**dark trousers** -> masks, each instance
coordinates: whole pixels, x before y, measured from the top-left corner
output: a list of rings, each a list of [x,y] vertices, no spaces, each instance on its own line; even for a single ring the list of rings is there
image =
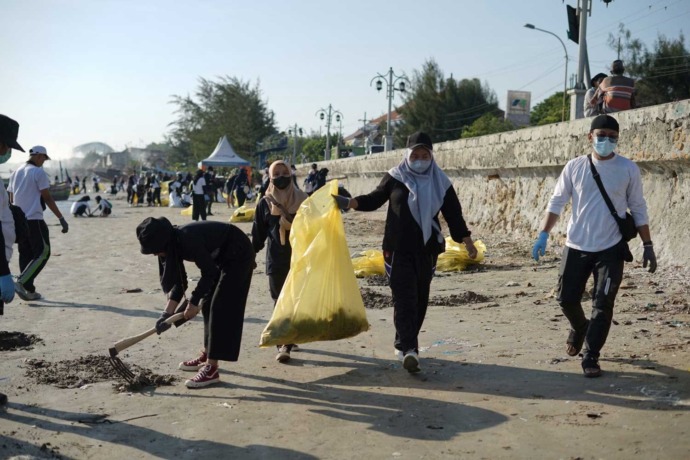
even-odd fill
[[[269,284],[269,288],[271,297],[274,301],[274,309],[278,298],[286,280],[289,270],[277,270],[273,269],[272,273],[268,274]],[[292,350],[293,344],[287,344],[288,351]],[[281,348],[282,345],[278,345],[277,348]]]
[[[135,195],[134,189],[128,187],[127,190],[127,201],[129,204],[133,204],[133,202]]]
[[[271,297],[274,301],[274,305],[278,298],[285,282],[289,272],[289,268],[285,270],[273,270],[272,273],[268,274],[269,284],[269,288]]]
[[[214,198],[215,192],[210,192],[209,195],[209,199],[210,200],[206,201],[206,211],[207,215],[211,215],[212,214],[211,209],[213,201],[214,203],[215,196]]]
[[[206,206],[204,196],[203,194],[192,194],[192,207],[193,205],[192,214],[192,220],[198,221],[200,217],[202,221],[206,221]]]
[[[35,292],[34,280],[42,270],[50,257],[51,252],[49,240],[49,231],[46,223],[42,220],[27,220],[29,231],[28,238],[18,244],[19,256],[19,264],[21,272],[18,281],[29,292]]]
[[[396,349],[406,352],[411,350],[418,351],[418,335],[424,321],[427,309],[431,282],[435,271],[437,255],[422,251],[418,253],[397,251],[392,253],[384,252],[385,267],[392,293],[394,309],[394,322],[396,331],[394,345]]]
[[[153,188],[153,203],[162,206],[161,201],[161,188],[159,187],[157,188]]]
[[[239,356],[243,327],[245,309],[253,272],[254,258],[252,249],[251,254],[241,260],[235,260],[222,268],[218,281],[212,295],[202,300],[201,304],[204,323],[204,346],[210,359],[228,361],[237,361]]]
[[[246,199],[246,195],[243,190],[239,189],[236,189],[237,206],[239,207],[243,206],[244,203]]]
[[[610,248],[599,252],[586,252],[567,247],[563,251],[558,283],[558,295],[557,299],[565,316],[574,330],[582,330],[587,320],[580,302],[590,275],[594,276],[594,292],[592,298],[592,310],[589,326],[586,333],[585,344],[586,353],[597,359],[607,339],[613,316],[613,310],[616,296],[622,280],[624,263],[623,256],[627,246],[622,242]]]

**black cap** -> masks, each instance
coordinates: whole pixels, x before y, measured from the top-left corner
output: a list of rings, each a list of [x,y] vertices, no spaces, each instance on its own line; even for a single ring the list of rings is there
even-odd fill
[[[18,132],[19,126],[18,122],[4,115],[0,115],[0,141],[6,144],[11,148],[24,152],[24,150],[17,142]]]
[[[415,132],[408,137],[407,142],[407,148],[414,149],[415,147],[422,146],[431,151],[433,150],[433,145],[431,139],[429,135],[423,132]]]
[[[595,86],[595,85],[598,79],[599,80],[605,78],[609,76],[604,73],[599,73],[593,77],[592,78],[590,82],[592,87]]]
[[[603,114],[599,115],[593,119],[591,124],[590,131],[591,132],[596,129],[610,129],[619,132],[619,125],[616,119],[609,115]]]

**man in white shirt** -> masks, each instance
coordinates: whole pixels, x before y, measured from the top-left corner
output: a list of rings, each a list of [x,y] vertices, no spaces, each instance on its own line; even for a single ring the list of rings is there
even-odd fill
[[[49,179],[42,166],[49,158],[44,146],[34,146],[30,151],[30,159],[11,174],[8,190],[11,201],[22,209],[27,219],[29,230],[29,238],[18,246],[20,268],[22,272],[15,284],[15,292],[24,300],[38,300],[42,296],[35,290],[34,281],[46,264],[50,256],[50,248],[48,227],[43,219],[43,201],[59,220],[62,227],[62,233],[67,233],[68,225],[56,204],[49,191]]]
[[[572,199],[572,214],[568,224],[566,245],[563,252],[559,274],[557,299],[572,328],[566,343],[566,352],[571,356],[576,356],[585,344],[582,366],[585,377],[597,377],[602,375],[598,360],[612,321],[615,298],[623,276],[624,261],[633,261],[627,243],[623,238],[617,220],[613,217],[593,176],[589,155],[583,155],[568,162],[560,175],[542,224],[542,230],[533,248],[532,255],[535,260],[545,253],[549,233],[557,221],[566,203]],[[656,270],[657,264],[649,229],[646,203],[643,194],[640,171],[635,163],[613,152],[618,142],[619,126],[616,120],[608,115],[599,115],[593,119],[588,137],[592,145],[591,160],[619,217],[623,218],[629,208],[644,246],[643,265],[651,274]],[[590,275],[594,276],[593,308],[590,320],[586,319],[581,303],[581,299]]]

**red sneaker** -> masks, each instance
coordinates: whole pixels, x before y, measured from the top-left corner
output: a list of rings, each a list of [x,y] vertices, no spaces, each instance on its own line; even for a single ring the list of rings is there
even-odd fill
[[[185,384],[188,388],[200,388],[208,386],[220,382],[218,367],[213,365],[207,364],[198,372],[196,376],[191,379],[186,381]]]
[[[196,372],[204,366],[205,366],[207,359],[207,355],[205,351],[202,351],[199,357],[194,359],[181,362],[178,367],[181,370],[188,371],[192,371]]]

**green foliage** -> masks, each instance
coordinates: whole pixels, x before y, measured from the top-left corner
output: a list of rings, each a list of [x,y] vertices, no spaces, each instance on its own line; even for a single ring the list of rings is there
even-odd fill
[[[457,80],[452,77],[446,78],[436,62],[430,59],[425,63],[421,72],[415,70],[410,91],[405,96],[405,104],[398,109],[404,121],[395,134],[395,145],[404,145],[408,135],[419,130],[429,133],[434,142],[458,139],[462,130],[486,113],[496,112],[498,108],[497,96],[487,85],[483,85],[478,79],[467,79]]]
[[[626,75],[636,79],[636,87],[635,100],[638,107],[660,104],[690,98],[690,54],[684,43],[684,36],[682,32],[677,39],[668,39],[660,34],[651,51],[638,39],[633,39],[630,31],[620,24],[617,36],[609,34],[609,45],[614,49],[618,49],[618,40],[621,39],[621,58],[624,62]]]
[[[301,152],[304,157],[306,162],[315,162],[324,160],[324,153],[326,149],[326,136],[312,136],[300,144],[302,145]],[[336,146],[338,138],[337,134],[332,134],[330,145],[332,147]],[[301,161],[301,155],[299,157],[299,161]]]
[[[223,135],[227,136],[237,153],[246,158],[255,151],[257,140],[262,139],[276,132],[274,116],[262,99],[258,83],[253,86],[234,77],[225,77],[212,81],[201,78],[194,98],[174,95],[171,103],[177,106],[177,120],[171,123],[172,129],[167,139],[175,149],[174,161],[193,164],[206,157],[212,152],[218,141]]]
[[[476,120],[466,129],[462,133],[462,138],[468,138],[508,131],[515,129],[514,125],[509,121],[497,116],[492,113],[486,113]]]
[[[563,105],[563,91],[555,93],[534,106],[530,114],[530,124],[534,126],[554,123],[562,121]],[[565,114],[565,119],[567,122],[570,118],[570,97],[566,97]]]

